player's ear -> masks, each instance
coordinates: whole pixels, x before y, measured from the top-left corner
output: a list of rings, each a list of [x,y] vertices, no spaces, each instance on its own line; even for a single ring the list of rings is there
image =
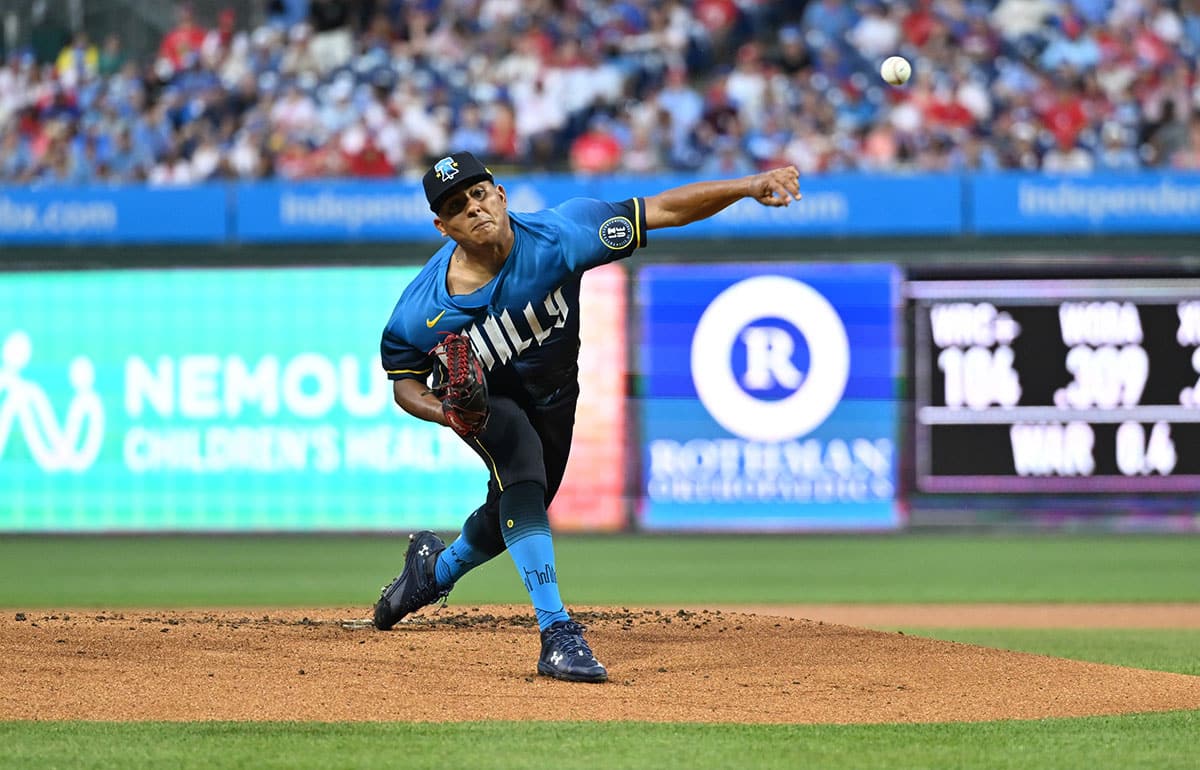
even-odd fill
[[[444,226],[443,221],[439,218],[435,217],[433,223],[435,227],[443,237],[448,237],[448,233]]]
[[[495,186],[497,192],[501,199],[505,204],[507,203],[506,192],[503,186],[497,183]]]

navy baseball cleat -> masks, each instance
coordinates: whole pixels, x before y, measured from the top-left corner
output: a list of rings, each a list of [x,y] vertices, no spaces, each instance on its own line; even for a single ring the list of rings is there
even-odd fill
[[[562,680],[583,682],[600,683],[607,681],[607,670],[594,656],[583,636],[584,626],[572,621],[560,621],[541,632],[542,649],[538,664],[538,674]]]
[[[451,589],[438,589],[435,573],[437,557],[446,547],[444,541],[431,531],[422,531],[409,536],[410,543],[406,552],[403,571],[390,584],[382,589],[381,596],[375,605],[373,623],[378,630],[389,630],[405,616],[448,595]]]

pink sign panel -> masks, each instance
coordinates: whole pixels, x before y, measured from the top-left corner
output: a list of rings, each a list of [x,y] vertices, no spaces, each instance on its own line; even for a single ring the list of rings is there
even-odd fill
[[[612,531],[626,528],[627,520],[623,498],[626,455],[626,343],[627,337],[626,272],[620,264],[609,264],[589,271],[583,276],[580,302],[581,310],[580,398],[576,419],[571,455],[563,482],[549,511],[552,526],[555,531]]]

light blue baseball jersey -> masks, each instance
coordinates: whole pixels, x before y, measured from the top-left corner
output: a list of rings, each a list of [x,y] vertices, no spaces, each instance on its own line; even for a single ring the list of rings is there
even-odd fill
[[[390,379],[427,378],[436,362],[429,352],[447,332],[466,333],[487,372],[490,391],[518,396],[520,390],[536,399],[547,397],[576,378],[579,343],[579,296],[581,276],[587,269],[628,256],[646,243],[645,206],[641,197],[617,203],[578,198],[536,213],[510,213],[515,244],[498,275],[470,295],[450,295],[446,285],[447,271],[456,243],[446,243],[404,290],[381,337],[381,361]]]

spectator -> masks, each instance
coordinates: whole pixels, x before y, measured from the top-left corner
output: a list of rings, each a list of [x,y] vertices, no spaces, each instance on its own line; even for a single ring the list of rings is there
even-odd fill
[[[56,71],[60,82],[67,88],[75,88],[99,75],[99,53],[95,45],[90,42],[85,32],[76,32],[69,45],[65,46],[56,59]]]
[[[19,180],[23,178],[27,170],[32,164],[33,160],[28,143],[14,125],[9,125],[7,129],[0,133],[0,179],[9,180]]]
[[[885,123],[877,123],[867,130],[862,149],[862,169],[870,171],[885,171],[896,167],[899,158],[900,142],[893,127]]]
[[[1194,60],[1200,53],[1200,0],[1181,0],[1180,6],[1181,12],[1181,33],[1180,48],[1183,55]]]
[[[478,104],[472,102],[464,105],[461,109],[457,126],[452,133],[449,142],[449,146],[466,151],[481,157],[486,157],[489,151],[489,137],[487,129],[483,121],[482,112]]]
[[[173,146],[168,151],[153,167],[149,172],[148,183],[155,186],[182,186],[194,183],[194,179],[191,166],[187,158],[183,157],[181,149]]]
[[[1056,145],[1045,153],[1042,160],[1042,170],[1051,173],[1059,173],[1076,174],[1089,172],[1093,170],[1094,164],[1091,154],[1064,136],[1059,136]]]
[[[905,41],[909,44],[918,48],[925,46],[939,21],[933,10],[933,0],[918,0],[900,22],[901,32]]]
[[[670,9],[654,4],[648,10],[645,30],[638,33],[625,35],[620,38],[620,48],[623,53],[637,61],[639,67],[650,79],[657,80],[667,69],[684,67],[689,39],[686,14],[673,14]]]
[[[219,11],[217,18],[217,26],[206,34],[205,40],[202,46],[202,50],[210,52],[227,51],[232,44],[236,29],[236,12],[231,8],[225,8]]]
[[[994,147],[979,133],[975,132],[969,134],[957,136],[950,154],[947,170],[952,172],[973,171],[991,172],[999,170],[1001,166],[1000,158]]]
[[[164,36],[159,48],[159,58],[167,61],[171,66],[173,71],[177,71],[198,57],[207,35],[206,31],[195,22],[191,5],[183,2],[177,8],[177,25]]]
[[[1200,171],[1200,109],[1192,117],[1188,126],[1188,135],[1186,143],[1181,145],[1169,158],[1169,163],[1172,168],[1179,170]]]
[[[857,20],[857,16],[851,6],[838,0],[811,0],[805,7],[803,14],[803,25],[807,30],[818,33],[820,42],[843,40]]]
[[[360,111],[354,103],[354,88],[353,79],[348,76],[336,80],[326,88],[325,97],[318,113],[319,133],[324,136],[332,136],[340,133],[359,121]]]
[[[778,50],[772,58],[773,66],[788,77],[793,77],[811,65],[811,58],[804,44],[802,32],[796,26],[786,26],[780,29],[778,36]]]
[[[364,178],[384,178],[394,176],[396,171],[384,153],[378,146],[364,124],[358,123],[343,131],[340,145],[345,171],[349,176]]]
[[[737,41],[740,11],[734,0],[696,0],[692,7],[695,17],[704,30],[704,39],[711,48],[711,56],[717,61],[726,60]]]
[[[1047,28],[1046,23],[1056,10],[1050,0],[1001,0],[991,13],[991,21],[1003,38],[1015,45],[1032,43],[1036,45],[1041,42]]]
[[[224,154],[211,131],[204,134],[191,154],[190,163],[190,178],[198,183],[228,176],[224,160]]]
[[[731,137],[719,137],[714,143],[712,151],[705,160],[700,169],[700,173],[707,176],[723,176],[727,174],[744,175],[756,173],[756,169],[740,150],[735,139]]]
[[[901,28],[896,16],[895,6],[885,6],[881,0],[863,0],[855,5],[861,17],[847,33],[846,37],[861,57],[869,61],[880,61],[897,51],[901,37]]]
[[[100,77],[109,78],[116,76],[125,66],[127,58],[123,50],[120,37],[114,33],[107,36],[98,57],[98,73]]]
[[[350,25],[350,8],[347,0],[310,0],[308,19],[313,31],[311,46],[319,71],[323,75],[336,68],[341,67],[349,62],[354,52],[353,34]]]
[[[147,178],[148,170],[153,164],[153,157],[148,148],[134,144],[132,131],[126,127],[118,131],[115,137],[112,149],[108,155],[108,164],[112,182],[134,182],[143,181]]]
[[[587,174],[611,173],[619,167],[622,153],[622,148],[615,136],[608,120],[604,118],[593,119],[587,131],[573,142],[570,149],[571,169],[577,172]]]
[[[227,8],[208,32],[197,24],[188,5],[178,5],[178,24],[164,37],[155,61],[130,61],[115,34],[98,50],[84,39],[57,38],[46,0],[33,1],[30,47],[0,61],[0,182],[82,182],[147,180],[169,185],[214,178],[299,178],[347,174],[408,178],[453,146],[507,162],[558,170],[573,168],[581,146],[593,165],[644,174],[795,162],[807,172],[907,168],[946,171],[999,168],[1071,170],[1193,166],[1192,114],[1198,103],[1197,50],[1200,45],[1200,0],[1000,0],[995,6],[968,0],[858,0],[857,4],[812,0],[802,6],[745,0],[523,4],[504,0],[402,3],[395,0],[266,0],[257,7],[271,22],[248,29]],[[878,57],[895,50],[914,61],[915,78],[900,89],[879,82]]]
[[[631,138],[630,146],[621,153],[620,162],[620,170],[628,173],[640,175],[652,174],[663,167],[663,160],[659,148],[655,145],[652,131],[648,127],[642,126],[634,129]]]
[[[668,70],[666,82],[655,98],[659,106],[670,116],[672,155],[678,157],[695,126],[703,116],[704,102],[700,94],[687,83],[686,72],[679,67]]]
[[[1052,35],[1051,40],[1040,57],[1041,66],[1050,72],[1066,66],[1076,73],[1081,73],[1094,67],[1100,62],[1100,49],[1092,35],[1085,31],[1082,20],[1073,16],[1066,16],[1060,20],[1057,31]]]
[[[562,106],[566,97],[565,93],[548,91],[545,78],[538,78],[527,87],[514,87],[513,92],[516,129],[521,143],[528,148],[533,163],[537,166],[548,167],[555,153],[555,138],[566,122],[567,116]]]
[[[1149,161],[1155,166],[1169,166],[1176,155],[1188,149],[1190,140],[1188,123],[1185,116],[1178,115],[1175,101],[1165,101],[1163,108],[1162,119],[1150,137],[1148,144],[1151,152]]]
[[[228,155],[231,176],[242,179],[254,180],[267,176],[267,165],[265,161],[263,150],[263,137],[255,131],[243,128],[237,132]]]
[[[1128,136],[1128,130],[1116,122],[1108,122],[1103,125],[1101,132],[1101,146],[1096,156],[1096,169],[1108,171],[1133,171],[1141,167],[1141,161]]]
[[[515,162],[520,158],[523,150],[516,128],[516,121],[512,106],[509,102],[502,101],[496,103],[490,123],[489,140],[489,155],[503,162]]]
[[[768,77],[758,44],[752,42],[744,44],[737,52],[737,65],[725,80],[725,90],[731,104],[735,106],[742,124],[751,127],[758,125],[763,116],[765,101],[767,97]]]
[[[287,135],[297,137],[305,136],[317,125],[317,112],[315,102],[298,84],[294,83],[288,86],[283,97],[275,105],[270,114],[272,123]]]
[[[1073,147],[1079,135],[1089,122],[1079,90],[1072,81],[1060,80],[1053,87],[1053,97],[1047,96],[1045,108],[1041,112],[1040,117],[1053,136],[1060,147]]]

